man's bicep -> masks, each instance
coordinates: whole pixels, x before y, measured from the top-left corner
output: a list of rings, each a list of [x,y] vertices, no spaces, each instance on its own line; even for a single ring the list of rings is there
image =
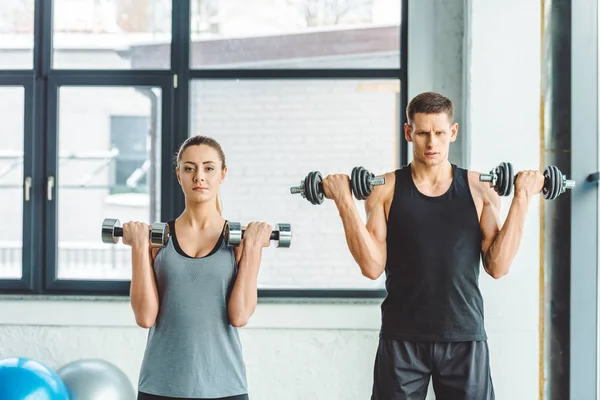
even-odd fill
[[[387,232],[387,223],[385,214],[384,199],[380,196],[369,196],[365,201],[365,210],[367,219],[366,226],[367,229],[377,242],[381,244],[385,244]]]
[[[481,216],[480,225],[483,237],[482,242],[482,253],[485,255],[493,243],[494,240],[500,231],[501,227],[500,214],[500,208],[501,204],[500,197],[494,193],[484,203]]]

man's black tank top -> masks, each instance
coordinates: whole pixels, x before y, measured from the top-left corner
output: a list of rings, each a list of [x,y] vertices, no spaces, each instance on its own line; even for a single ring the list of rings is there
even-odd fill
[[[413,181],[410,164],[395,171],[395,189],[387,223],[387,243],[386,282],[387,296],[382,305],[382,326],[380,334],[382,338],[425,341],[472,341],[487,340],[484,324],[483,300],[478,284],[482,238],[477,211],[468,183],[468,171],[452,164],[453,178],[450,188],[441,196],[433,197],[425,195],[419,191]]]

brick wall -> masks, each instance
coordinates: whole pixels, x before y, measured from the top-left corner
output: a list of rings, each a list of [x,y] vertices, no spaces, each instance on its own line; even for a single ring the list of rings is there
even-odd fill
[[[265,287],[336,288],[372,287],[380,284],[363,277],[347,248],[342,225],[334,204],[329,200],[317,207],[298,195],[290,195],[290,187],[298,184],[311,170],[319,170],[324,176],[330,173],[350,173],[354,165],[361,165],[378,175],[397,167],[398,125],[397,82],[389,81],[340,80],[332,81],[315,80],[283,81],[197,81],[192,85],[192,133],[212,136],[221,143],[226,155],[229,173],[221,188],[225,218],[246,223],[252,220],[262,220],[273,224],[280,221],[292,223],[293,241],[290,249],[265,249],[259,285]],[[364,220],[364,203],[355,201]]]

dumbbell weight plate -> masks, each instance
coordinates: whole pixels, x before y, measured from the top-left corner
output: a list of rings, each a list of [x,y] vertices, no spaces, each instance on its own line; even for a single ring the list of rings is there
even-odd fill
[[[360,198],[359,187],[358,189],[359,183],[359,177],[358,179],[359,171],[359,167],[356,167],[352,169],[350,179],[350,183],[352,192],[355,198],[359,199]]]
[[[544,182],[542,189],[542,195],[545,199],[549,199],[551,195],[551,191],[553,184],[553,180],[552,173],[550,169],[550,166],[546,166],[543,172]]]
[[[362,200],[366,200],[367,197],[371,194],[373,186],[372,185],[370,181],[374,178],[374,174],[368,171],[364,168],[362,169],[361,184],[362,182],[361,188],[363,196]]]
[[[359,170],[357,183],[359,184],[357,192],[358,192],[360,196],[358,199],[361,200],[365,200],[371,192],[371,188],[369,182],[369,172],[365,168],[361,167]]]
[[[508,182],[506,194],[507,196],[511,194],[514,187],[515,180],[515,176],[513,167],[511,163],[505,163],[506,167],[506,171],[508,179],[507,178]]]
[[[368,171],[363,167],[356,167],[352,169],[351,176],[351,187],[354,197],[359,200],[365,200],[370,193],[369,180],[368,182],[369,175]]]
[[[274,231],[278,231],[278,243],[277,247],[281,247],[288,248],[291,246],[292,234],[291,229],[291,225],[288,223],[279,223],[274,226]]]
[[[554,182],[553,195],[552,200],[556,199],[560,194],[561,192],[562,178],[562,174],[558,169],[556,166],[551,166],[554,171]]]
[[[498,195],[503,196],[504,180],[503,163],[501,163],[495,168],[494,172],[496,175],[496,182],[494,186],[494,188],[498,194]]]
[[[102,242],[110,244],[118,244],[119,238],[123,236],[122,226],[119,219],[106,218],[103,222],[102,227]],[[150,234],[150,244],[154,247],[162,247],[166,245],[170,236],[169,224],[157,222],[152,224],[149,234]]]
[[[544,184],[542,190],[542,194],[545,199],[549,200],[553,199],[554,195],[554,189],[556,185],[555,180],[555,172],[552,166],[546,166],[543,173],[544,179]]]
[[[121,222],[117,219],[106,218],[103,222],[102,227],[102,243],[110,243],[114,244],[118,243],[118,237],[114,233],[116,228],[121,228]]]
[[[497,167],[494,168],[491,173],[496,175],[496,179],[493,187],[495,191],[496,191],[498,195],[503,196],[504,190],[505,181],[504,176],[504,163],[500,163]]]
[[[287,248],[290,247],[292,238],[291,225],[288,223],[279,223],[274,226],[273,232],[271,234],[271,240],[277,240],[278,244],[277,247],[283,247]],[[237,222],[228,222],[225,231],[225,239],[228,245],[238,245],[242,242],[243,233],[241,223]]]
[[[544,198],[548,200],[552,200],[556,199],[561,192],[563,182],[563,177],[561,171],[555,166],[548,166],[543,170],[544,181],[544,185],[542,189],[542,194]]]
[[[499,195],[502,196],[507,196],[508,192],[508,170],[507,163],[503,162],[499,165],[498,174],[498,187]]]
[[[514,174],[512,164],[507,162],[503,162],[498,165],[495,172],[497,176],[495,187],[496,192],[501,196],[507,196],[511,194],[514,183]]]
[[[228,222],[226,227],[225,234],[225,238],[228,245],[240,245],[242,238],[242,228],[241,223],[235,222]]]
[[[554,193],[555,195],[553,199],[556,199],[560,194],[564,192],[564,184],[566,179],[565,178],[561,171],[556,166],[552,166],[555,171],[555,181],[556,183]]]
[[[565,176],[562,173],[556,166],[553,166],[554,169],[556,174],[556,180],[555,195],[554,199],[555,199],[566,190],[565,186],[566,180]]]
[[[150,236],[150,242],[153,247],[162,247],[167,244],[170,237],[170,229],[168,223],[154,223],[151,225]]]
[[[322,204],[324,200],[324,194],[322,188],[322,174],[318,171],[313,171],[308,174],[304,182],[304,190],[306,198],[310,203],[315,205]]]

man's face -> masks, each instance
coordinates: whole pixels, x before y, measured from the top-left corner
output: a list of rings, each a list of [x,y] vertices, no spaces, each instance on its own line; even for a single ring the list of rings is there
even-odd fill
[[[447,159],[448,156],[450,143],[455,141],[458,129],[458,124],[452,122],[446,113],[434,114],[428,114],[419,113],[415,114],[411,125],[405,124],[405,137],[407,141],[413,143],[413,157],[414,161],[430,166],[435,166],[440,164]]]

